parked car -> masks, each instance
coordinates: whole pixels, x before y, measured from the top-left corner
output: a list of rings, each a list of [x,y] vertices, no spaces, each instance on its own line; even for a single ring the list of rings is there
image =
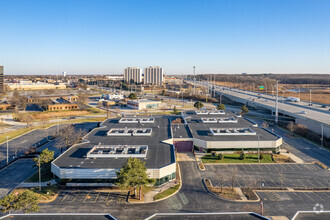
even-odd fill
[[[307,114],[307,112],[305,111],[301,111],[301,114]]]
[[[327,108],[327,106],[326,105],[322,105],[321,108]]]

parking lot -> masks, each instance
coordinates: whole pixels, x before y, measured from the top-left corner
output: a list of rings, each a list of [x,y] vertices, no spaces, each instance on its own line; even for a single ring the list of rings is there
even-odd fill
[[[296,192],[284,192],[264,191],[257,191],[257,193],[262,200],[265,201],[287,201],[291,200],[296,201],[311,201],[317,203],[328,203],[326,202],[330,200],[330,192],[328,191],[313,191],[315,192],[308,191],[304,192],[300,191]]]
[[[329,187],[329,182],[330,178],[329,171],[316,164],[233,164],[229,165],[206,165],[206,170],[201,172],[203,178],[209,178],[214,186],[220,186],[222,182],[224,186],[231,186],[233,174],[236,173],[234,180],[234,187],[254,187],[277,188],[281,187],[300,188],[324,188]]]
[[[108,205],[114,204],[114,203],[118,204],[125,203],[127,198],[128,194],[123,192],[106,192],[84,191],[61,191],[60,193],[54,202],[55,203],[68,204],[72,204],[93,203],[98,203],[98,204],[102,203]]]

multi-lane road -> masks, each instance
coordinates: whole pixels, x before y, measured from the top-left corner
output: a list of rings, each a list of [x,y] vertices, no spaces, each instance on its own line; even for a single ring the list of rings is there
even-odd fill
[[[323,128],[323,135],[330,137],[330,114],[329,107],[322,108],[322,105],[317,103],[311,103],[302,101],[298,102],[294,102],[286,101],[284,97],[279,96],[278,101],[278,113],[289,116],[295,118],[297,122],[305,125],[315,132],[321,133]],[[252,106],[256,106],[262,108],[268,109],[275,113],[276,97],[272,95],[266,94],[261,94],[256,92],[215,85],[214,88],[215,93],[220,94],[236,102],[238,102]],[[196,83],[197,86],[207,87],[210,85],[206,82],[198,81]]]

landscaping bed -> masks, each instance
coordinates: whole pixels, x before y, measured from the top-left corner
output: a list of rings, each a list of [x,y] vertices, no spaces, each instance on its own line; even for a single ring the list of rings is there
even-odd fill
[[[39,198],[39,202],[44,203],[52,201],[56,198],[58,194],[57,194],[59,190],[59,186],[57,185],[51,185],[53,186],[42,187],[40,192],[39,190],[39,187],[33,187],[28,189],[24,188],[19,188],[15,189],[12,193],[17,194],[15,193],[19,194],[26,190],[28,190],[32,191],[37,194],[38,198]]]
[[[272,154],[272,160],[276,163],[294,163],[294,161],[289,157],[279,154]]]
[[[154,189],[154,187],[149,186],[145,187],[142,187],[142,191],[141,200],[139,200],[139,189],[137,186],[136,191],[136,192],[138,194],[134,195],[134,187],[130,188],[129,192],[130,192],[128,200],[130,202],[144,202],[144,195],[148,192]]]
[[[223,154],[223,159],[220,159],[220,157],[218,155],[212,156],[212,154],[208,154],[204,156],[201,158],[203,163],[258,163],[258,155],[256,154],[245,154],[245,157],[242,161],[240,158],[240,154],[236,153],[231,153],[233,154]],[[263,154],[263,158],[261,160],[260,158],[260,163],[274,163],[273,159],[271,154]]]
[[[180,184],[178,184],[174,186],[154,196],[154,199],[155,201],[166,197],[173,194],[174,193],[180,188]]]
[[[236,190],[232,188],[224,187],[222,189],[219,187],[213,187],[213,186],[210,181],[211,180],[205,179],[205,184],[208,189],[208,190],[217,195],[225,199],[232,200],[241,200],[241,199],[240,195],[236,192]]]
[[[252,188],[241,188],[241,189],[243,193],[247,198],[249,200],[257,200],[259,199],[255,192]]]

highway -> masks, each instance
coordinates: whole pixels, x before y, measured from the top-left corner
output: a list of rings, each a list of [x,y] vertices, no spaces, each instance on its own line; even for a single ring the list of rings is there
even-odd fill
[[[304,124],[319,133],[321,132],[321,125],[324,125],[323,129],[324,135],[330,137],[330,114],[329,107],[322,108],[320,104],[316,103],[312,103],[311,107],[308,102],[301,101],[299,102],[294,102],[286,101],[284,97],[279,96],[278,101],[278,113],[286,115],[296,118],[296,122]],[[270,110],[275,113],[275,103],[276,97],[268,94],[261,94],[256,92],[244,90],[236,89],[228,87],[216,85],[214,87],[216,93],[220,93],[224,96],[236,102],[247,104],[250,106],[256,106]],[[196,81],[196,86],[208,87],[209,86],[208,82]],[[193,80],[188,82],[193,83]]]

